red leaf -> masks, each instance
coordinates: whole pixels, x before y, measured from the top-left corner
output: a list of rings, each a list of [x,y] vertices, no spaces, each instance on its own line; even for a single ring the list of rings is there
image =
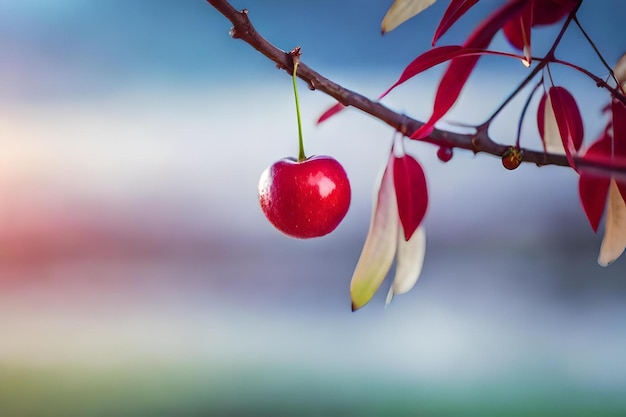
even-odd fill
[[[510,20],[503,26],[503,32],[505,36],[513,46],[523,52],[525,59],[523,62],[525,66],[530,66],[531,60],[530,46],[531,44],[531,29],[533,17],[533,7],[535,0],[528,3],[519,17]]]
[[[420,55],[411,62],[404,70],[397,81],[383,93],[379,96],[379,100],[386,96],[391,90],[418,74],[434,66],[449,60],[455,56],[454,53],[464,49],[458,45],[452,46],[444,46],[431,49]]]
[[[548,92],[561,138],[570,166],[575,169],[575,166],[573,158],[582,145],[584,134],[582,118],[574,97],[563,87],[551,87]]]
[[[513,54],[477,48],[465,48],[458,45],[448,46],[437,47],[427,51],[419,56],[410,63],[405,69],[398,80],[382,94],[377,98],[379,100],[386,96],[392,90],[416,75],[437,65],[455,58],[461,57],[485,55],[494,55],[514,58],[518,59],[519,57]],[[338,113],[346,107],[342,103],[337,103],[326,111],[318,118],[317,123],[319,124]]]
[[[546,144],[545,139],[545,106],[548,95],[544,92],[542,96],[538,105],[537,112],[537,125],[542,143],[543,144],[544,152],[547,152]]]
[[[583,170],[580,174],[579,185],[579,194],[582,206],[594,232],[597,232],[600,220],[605,209],[611,177],[590,171]],[[604,135],[589,148],[585,154],[585,158],[591,159],[600,158],[611,153],[611,138],[605,130]]]
[[[535,0],[534,3],[535,3],[533,13],[533,26],[540,25],[549,25],[557,22],[570,13],[578,4],[578,0]]]
[[[436,47],[427,51],[416,58],[406,67],[397,81],[383,93],[379,96],[379,100],[386,96],[392,90],[406,81],[424,71],[444,62],[455,58],[476,56],[485,55],[493,55],[511,57],[518,59],[520,58],[516,55],[502,52],[494,51],[478,48],[468,48],[456,45],[446,46]]]
[[[324,112],[317,120],[317,124],[319,124],[336,114],[343,110],[346,106],[341,103],[337,103],[331,107]]]
[[[611,177],[617,181],[618,188],[626,186],[626,157],[615,156],[608,152],[605,154],[599,154],[587,155],[578,158],[578,173],[593,173],[598,176],[602,176]]]
[[[463,87],[467,81],[480,56],[468,56],[452,59],[439,84],[434,103],[433,113],[426,123],[410,136],[413,139],[422,139],[431,133],[435,125],[452,107],[458,98]],[[487,48],[495,34],[511,19],[519,15],[529,0],[511,0],[502,7],[497,10],[473,32],[463,46],[470,48]]]
[[[408,155],[400,157],[395,157],[393,171],[399,217],[404,231],[405,240],[409,240],[425,216],[428,204],[428,197],[426,180],[425,175],[419,163],[412,157]]]
[[[613,165],[622,166],[626,163],[626,106],[618,100],[612,100],[610,107],[612,119],[600,139],[593,144],[584,155],[584,161],[594,162],[609,166]],[[594,231],[596,231],[602,214],[605,207],[611,179],[614,179],[622,197],[626,202],[626,180],[615,173],[610,173],[589,169],[583,169],[580,174],[579,188],[582,205]]]
[[[442,35],[446,33],[449,28],[462,16],[474,5],[479,1],[477,0],[451,0],[435,32],[432,42],[433,47]]]

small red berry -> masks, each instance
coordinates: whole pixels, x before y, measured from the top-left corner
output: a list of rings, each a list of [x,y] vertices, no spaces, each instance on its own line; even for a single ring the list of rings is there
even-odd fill
[[[260,204],[263,212],[269,221],[280,231],[290,236],[298,238],[310,238],[323,236],[333,231],[344,218],[349,208],[351,197],[351,190],[349,181],[346,173],[342,166],[334,158],[327,156],[314,156],[299,162],[293,158],[284,158],[270,166],[262,173],[258,188]]]
[[[452,159],[453,155],[453,149],[450,147],[444,146],[440,146],[437,152],[437,156],[442,162],[446,163]]]
[[[502,156],[502,163],[505,168],[509,170],[513,170],[518,168],[522,161],[523,157],[523,152],[520,148],[510,147]]]

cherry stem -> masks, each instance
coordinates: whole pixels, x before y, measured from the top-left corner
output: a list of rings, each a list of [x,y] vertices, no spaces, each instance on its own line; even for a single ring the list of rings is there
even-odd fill
[[[542,86],[543,82],[543,76],[540,81],[534,86],[526,101],[522,110],[518,125],[516,144],[516,148],[520,148],[521,136],[523,121],[525,117],[531,101],[537,90]]]
[[[297,88],[297,69],[299,62],[300,52],[300,48],[296,47],[290,54],[293,60],[293,70],[292,77],[295,102],[297,119],[298,129],[299,150],[298,157],[298,162],[303,162],[306,158],[304,150],[301,116],[299,102],[299,98]]]

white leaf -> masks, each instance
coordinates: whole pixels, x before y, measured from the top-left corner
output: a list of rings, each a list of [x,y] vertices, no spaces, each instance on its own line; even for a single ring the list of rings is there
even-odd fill
[[[381,27],[383,33],[389,32],[412,17],[416,15],[433,4],[437,0],[395,0],[383,19]]]
[[[398,237],[399,221],[393,175],[393,162],[394,156],[392,152],[381,180],[367,237],[351,280],[350,291],[353,311],[369,302],[382,283],[390,268],[396,251]]]
[[[547,153],[561,154],[565,155],[566,153],[563,144],[553,108],[551,104],[550,96],[548,95],[546,99],[544,113],[544,139],[545,149]]]
[[[426,241],[426,234],[423,226],[419,226],[409,241],[405,240],[401,227],[399,230],[398,237],[398,245],[396,257],[396,273],[390,289],[387,296],[386,304],[390,303],[394,295],[406,293],[412,289],[416,283],[421,273],[425,257]]]
[[[626,205],[618,189],[615,179],[611,179],[608,196],[608,200],[605,225],[605,231],[599,255],[598,262],[601,266],[607,266],[618,258],[624,251],[626,247]]]

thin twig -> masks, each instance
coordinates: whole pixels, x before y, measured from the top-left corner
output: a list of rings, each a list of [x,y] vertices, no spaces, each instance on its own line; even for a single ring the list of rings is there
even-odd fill
[[[532,70],[516,88],[492,114],[482,125],[489,125],[497,116],[519,93],[553,58],[556,50],[571,21],[575,18],[575,14],[582,3],[580,0],[577,5],[569,14],[545,58],[539,61],[538,65]]]
[[[613,70],[607,62],[593,41],[582,26],[576,16],[574,16],[574,21],[577,26],[592,48],[615,82],[619,85],[619,83],[615,77]]]

